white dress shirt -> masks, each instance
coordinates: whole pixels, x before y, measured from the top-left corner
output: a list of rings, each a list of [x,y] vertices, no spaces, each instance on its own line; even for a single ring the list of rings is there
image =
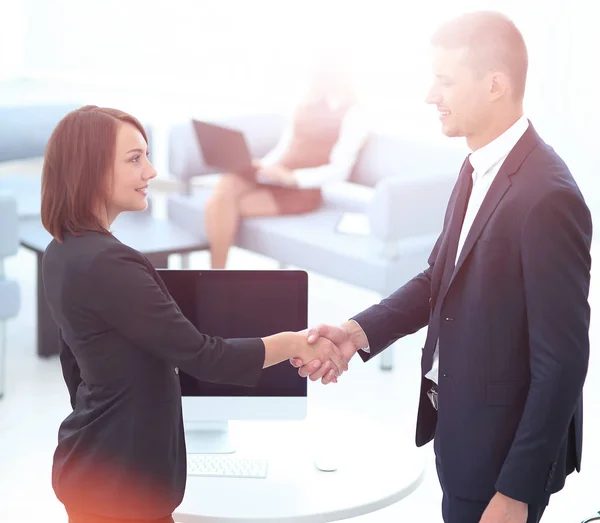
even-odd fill
[[[295,169],[294,172],[298,187],[303,189],[320,187],[326,183],[330,182],[347,180],[362,148],[368,136],[368,131],[364,112],[359,105],[354,105],[347,110],[342,120],[339,137],[331,152],[329,163],[320,167]],[[277,145],[261,161],[266,166],[274,165],[280,161],[292,141],[294,124],[292,119],[287,125]],[[335,102],[330,102],[330,106],[335,107]]]
[[[457,262],[468,234],[489,189],[507,156],[528,128],[528,119],[523,115],[508,129],[502,134],[491,142],[470,154],[469,159],[474,170],[472,174],[473,186],[466,210],[459,240],[455,263]],[[424,376],[438,384],[439,370],[439,339],[433,357],[433,364],[431,370]]]

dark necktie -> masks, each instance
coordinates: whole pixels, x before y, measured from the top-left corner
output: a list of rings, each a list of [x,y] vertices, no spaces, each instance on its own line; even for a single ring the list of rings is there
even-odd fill
[[[459,175],[460,187],[456,201],[448,234],[448,254],[446,260],[446,270],[450,269],[450,274],[454,273],[454,268],[458,247],[458,243],[465,216],[473,188],[473,167],[467,156]]]
[[[468,156],[459,175],[461,178],[461,191],[464,187],[464,194],[459,194],[456,207],[457,211],[460,211],[460,225],[458,233],[460,235],[473,186],[473,175],[474,169]]]
[[[439,290],[439,295],[444,295],[447,287],[452,277],[455,267],[455,263],[459,240],[464,219],[473,184],[472,176],[473,168],[467,156],[459,174],[459,189],[448,231],[448,247],[444,264],[441,284]],[[436,341],[434,347],[424,355],[422,362],[422,370],[425,375],[432,367],[434,351],[437,347],[439,332],[440,319],[438,310],[430,323],[429,328],[435,332],[434,337]]]
[[[444,282],[447,283],[454,270],[459,240],[469,199],[471,194],[473,183],[472,177],[473,168],[467,156],[459,175],[460,187],[448,233],[449,237],[448,249],[445,266]]]

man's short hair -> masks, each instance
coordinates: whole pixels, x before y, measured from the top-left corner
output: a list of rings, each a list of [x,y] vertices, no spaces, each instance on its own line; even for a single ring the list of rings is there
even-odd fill
[[[445,23],[436,31],[432,38],[431,42],[434,46],[449,49],[467,48],[469,64],[480,74],[496,70],[504,72],[512,81],[515,97],[521,100],[524,96],[528,64],[528,56],[525,42],[520,31],[510,19],[501,13],[492,11],[478,11],[464,14]]]

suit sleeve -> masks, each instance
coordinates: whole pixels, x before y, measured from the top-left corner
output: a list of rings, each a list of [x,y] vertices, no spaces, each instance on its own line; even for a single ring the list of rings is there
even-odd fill
[[[530,386],[523,413],[513,442],[497,480],[496,490],[510,497],[528,503],[547,502],[549,488],[560,449],[567,435],[569,425],[580,397],[588,367],[590,310],[588,300],[590,282],[592,225],[589,211],[581,196],[576,192],[558,191],[545,197],[530,210],[524,221],[521,240],[522,265],[529,336]]]
[[[224,339],[201,334],[185,317],[170,296],[161,289],[139,253],[120,245],[114,245],[105,250],[91,263],[85,282],[88,289],[88,303],[94,314],[101,318],[108,328],[112,328],[134,345],[181,368],[198,379],[210,382],[252,386],[258,382],[264,364],[265,352],[264,344],[260,338],[237,339]]]
[[[432,275],[449,222],[451,211],[455,203],[459,187],[459,180],[457,179],[448,203],[445,213],[443,227],[428,259],[428,267],[382,301],[351,318],[359,324],[365,333],[369,343],[369,352],[358,351],[363,361],[367,361],[381,352],[402,337],[416,332],[428,324],[431,310],[430,301],[432,290]]]
[[[381,352],[401,337],[414,333],[428,324],[430,312],[431,280],[433,270],[443,236],[443,232],[436,242],[428,260],[429,267],[379,303],[372,306],[351,318],[359,324],[365,333],[369,343],[369,352],[358,351],[363,361],[367,361]]]

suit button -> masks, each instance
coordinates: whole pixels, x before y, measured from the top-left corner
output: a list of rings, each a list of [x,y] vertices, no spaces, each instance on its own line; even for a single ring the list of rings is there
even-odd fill
[[[452,317],[447,317],[446,316],[445,321],[454,321],[454,318]]]
[[[176,367],[174,368],[174,372],[177,376],[179,374],[179,370],[178,367]]]
[[[447,379],[448,375],[447,373],[443,373],[442,375],[445,379],[446,377]]]

